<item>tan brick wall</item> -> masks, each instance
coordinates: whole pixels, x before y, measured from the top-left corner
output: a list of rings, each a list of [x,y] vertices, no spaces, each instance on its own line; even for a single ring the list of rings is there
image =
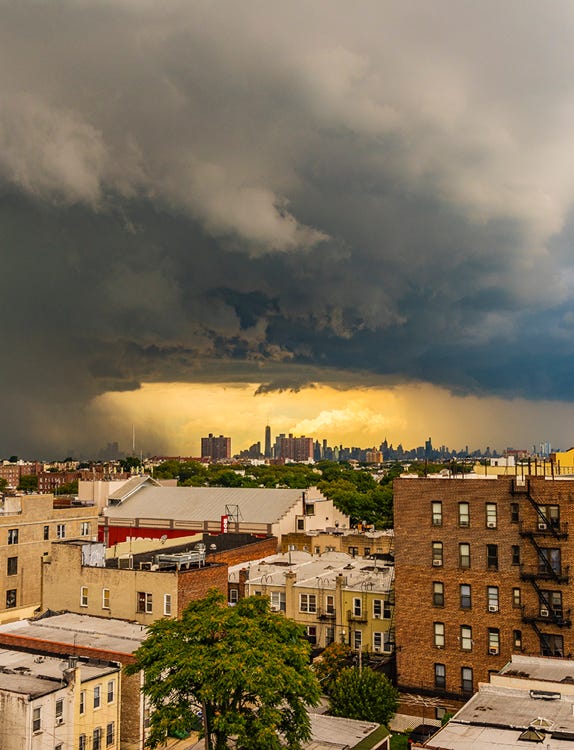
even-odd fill
[[[434,664],[446,665],[446,691],[460,694],[462,667],[472,667],[475,691],[479,681],[488,681],[489,671],[501,669],[514,651],[513,630],[522,632],[522,652],[540,656],[540,640],[532,626],[522,620],[522,610],[513,606],[512,589],[519,588],[525,613],[537,613],[539,608],[538,596],[531,582],[520,579],[521,566],[512,564],[512,546],[519,546],[523,571],[537,568],[538,555],[532,543],[520,535],[520,529],[537,530],[538,516],[520,486],[513,495],[513,478],[504,477],[496,480],[400,479],[394,483],[395,532],[397,680],[400,687],[434,689]],[[561,524],[568,523],[574,530],[574,482],[533,478],[530,483],[530,493],[535,502],[560,505]],[[549,534],[535,534],[539,546],[561,548],[563,566],[572,558],[573,544],[571,539],[557,541]],[[571,657],[574,650],[573,629],[543,622],[538,625],[545,632],[564,637],[564,655]],[[569,586],[547,581],[540,588],[562,591],[564,610],[570,609],[573,600]],[[489,627],[500,630],[500,655],[489,655],[487,634]],[[432,601],[432,581],[444,582],[445,607],[434,607]],[[488,612],[486,586],[499,586],[499,612]],[[497,571],[487,569],[486,544],[498,544],[499,567]],[[470,527],[460,529],[458,521],[458,505],[462,500],[470,504]],[[463,582],[472,586],[472,609],[461,609],[459,587]],[[460,629],[463,624],[472,627],[472,651],[462,651],[460,645]],[[470,543],[471,568],[461,569],[459,563],[459,543]],[[485,503],[497,503],[497,528],[486,528]],[[445,646],[442,650],[434,646],[434,622],[443,622],[445,627]],[[432,567],[432,541],[443,542],[443,567]],[[442,504],[442,526],[432,526],[431,502],[440,500]],[[511,503],[519,503],[520,523],[511,522]]]

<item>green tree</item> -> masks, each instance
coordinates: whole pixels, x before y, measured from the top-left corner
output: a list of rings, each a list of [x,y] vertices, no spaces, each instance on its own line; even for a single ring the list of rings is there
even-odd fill
[[[0,492],[4,491],[7,487],[8,485],[8,481],[4,478],[0,478]]]
[[[78,480],[73,480],[73,481],[61,484],[55,490],[55,495],[76,495],[78,492]]]
[[[318,682],[309,664],[310,644],[305,640],[303,627],[279,614],[271,613],[267,598],[254,596],[243,599],[233,608],[227,607],[222,593],[212,589],[205,598],[190,603],[179,619],[162,619],[149,626],[149,635],[135,653],[136,662],[126,667],[126,673],[133,675],[143,669],[144,679],[143,691],[151,704],[152,712],[148,745],[153,748],[164,742],[169,735],[193,727],[201,710],[207,750],[223,750],[231,737],[236,750],[298,750],[311,734],[306,705],[316,705],[320,695]]]
[[[386,726],[397,710],[398,704],[398,692],[392,685],[386,676],[369,668],[350,667],[341,671],[331,688],[330,695],[331,711],[333,715],[354,719],[375,721]]]
[[[324,649],[319,660],[314,663],[314,671],[321,685],[322,691],[328,695],[331,691],[331,688],[342,670],[349,666],[352,651],[348,645],[344,643],[333,642]]]
[[[19,480],[18,489],[24,491],[37,491],[38,487],[38,479],[37,475],[22,475]]]

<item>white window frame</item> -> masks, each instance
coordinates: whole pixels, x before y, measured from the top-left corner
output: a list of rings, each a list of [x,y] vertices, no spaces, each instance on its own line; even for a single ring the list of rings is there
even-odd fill
[[[362,631],[357,629],[353,631],[353,646],[354,650],[360,651],[362,648]]]
[[[434,646],[441,649],[445,647],[445,626],[443,622],[434,622],[433,624],[434,642]]]
[[[101,706],[101,685],[96,685],[95,687],[94,685],[93,700],[93,706],[94,710],[99,709]]]
[[[32,730],[34,734],[38,733],[42,731],[42,706],[34,706],[32,712]]]
[[[115,680],[109,680],[107,684],[107,703],[110,704],[114,702],[115,698]]]
[[[66,538],[66,524],[64,523],[59,523],[56,527],[56,536],[58,539],[62,539]]]
[[[486,519],[486,524],[487,528],[497,528],[497,503],[486,503],[485,507]]]
[[[88,607],[89,598],[88,597],[88,587],[86,586],[81,586],[80,595],[80,606],[83,607]]]
[[[442,501],[431,501],[431,510],[432,526],[442,526],[443,520]]]
[[[102,588],[102,608],[105,609],[110,609],[110,589],[106,588]]]
[[[171,594],[164,594],[163,608],[163,612],[164,616],[171,616],[172,612],[172,599]]]
[[[81,536],[89,536],[90,532],[90,522],[88,521],[83,521],[81,524]]]
[[[471,651],[473,643],[472,636],[472,626],[462,625],[460,629],[460,639],[461,649],[465,651]]]
[[[317,609],[316,598],[316,594],[299,594],[299,611],[307,613],[316,613]]]
[[[354,597],[353,600],[353,615],[356,617],[362,617],[362,599],[359,597]]]
[[[487,586],[487,608],[489,612],[499,612],[499,588],[496,586]]]

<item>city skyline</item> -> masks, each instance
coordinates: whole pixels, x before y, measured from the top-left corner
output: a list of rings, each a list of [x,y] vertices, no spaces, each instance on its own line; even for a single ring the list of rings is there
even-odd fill
[[[377,443],[386,433],[402,444],[418,444],[431,434],[447,445],[531,445],[543,439],[564,447],[574,443],[574,279],[573,76],[574,5],[560,0],[549,5],[368,0],[356,7],[340,0],[201,4],[196,2],[63,2],[56,5],[3,3],[0,9],[3,114],[0,123],[1,330],[4,352],[0,376],[0,452],[50,456],[72,447],[90,454],[113,436],[126,445],[135,422],[149,452],[174,452],[207,431],[237,435],[237,448],[254,441],[249,426],[270,420],[285,432],[319,434],[349,444]]]

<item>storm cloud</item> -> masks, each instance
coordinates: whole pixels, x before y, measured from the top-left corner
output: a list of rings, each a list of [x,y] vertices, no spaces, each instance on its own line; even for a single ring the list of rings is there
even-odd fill
[[[428,382],[456,393],[571,401],[574,366],[574,141],[574,58],[571,53],[574,13],[571,2],[361,2],[186,2],[62,0],[55,3],[0,1],[0,299],[3,354],[0,381],[3,451],[41,451],[56,445],[100,446],[102,438],[83,422],[85,409],[99,393],[136,389],[142,382],[260,382],[259,393],[325,383]]]

